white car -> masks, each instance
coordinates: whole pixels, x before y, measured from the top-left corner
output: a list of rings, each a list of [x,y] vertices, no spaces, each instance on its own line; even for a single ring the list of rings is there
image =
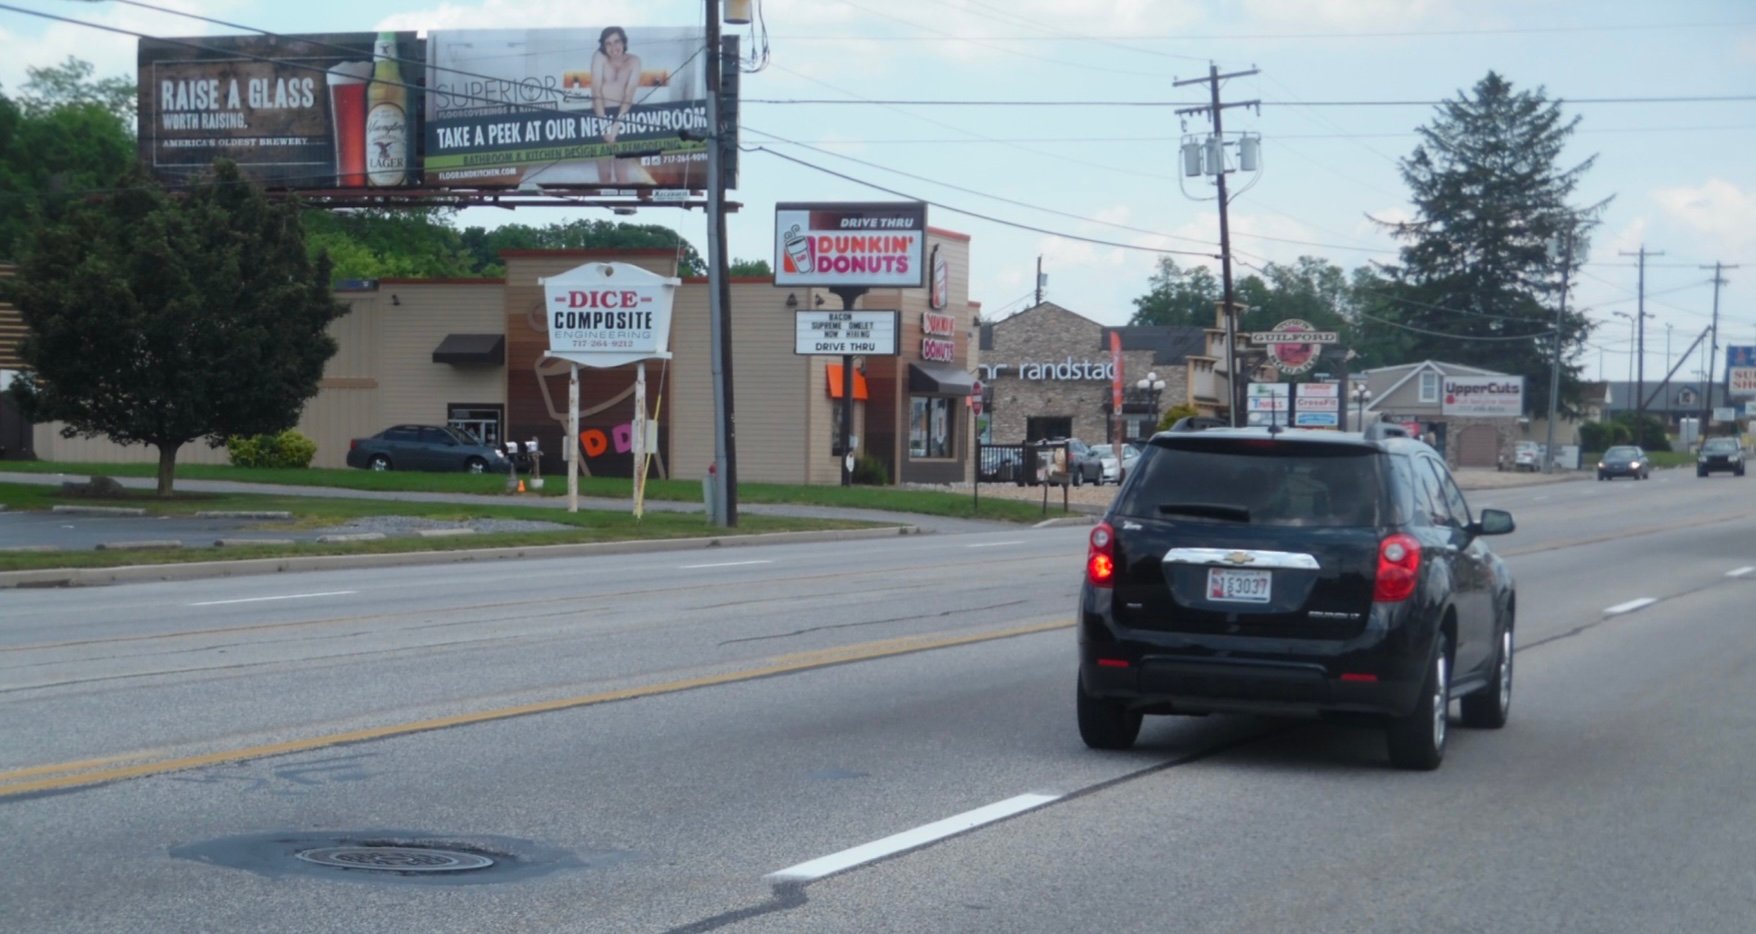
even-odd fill
[[[1092,445],[1091,451],[1094,456],[1098,457],[1102,466],[1100,483],[1120,483],[1122,479],[1133,466],[1139,455],[1139,449],[1131,444],[1123,444],[1121,458],[1118,458],[1113,446],[1109,444]]]

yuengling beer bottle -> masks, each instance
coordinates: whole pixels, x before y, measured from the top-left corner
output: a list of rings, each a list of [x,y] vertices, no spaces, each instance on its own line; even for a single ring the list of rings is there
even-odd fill
[[[398,62],[395,33],[382,31],[375,42],[373,77],[367,95],[366,136],[367,149],[366,162],[368,183],[373,186],[397,186],[405,183],[408,172],[408,89],[403,83]]]

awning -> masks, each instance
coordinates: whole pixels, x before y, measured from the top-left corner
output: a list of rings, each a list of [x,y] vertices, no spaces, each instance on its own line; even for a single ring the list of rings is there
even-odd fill
[[[951,365],[922,362],[909,364],[909,393],[918,395],[969,396],[974,388],[974,378],[968,373]]]
[[[839,399],[843,397],[843,370],[841,364],[828,364],[826,367],[828,391],[830,398]],[[855,369],[853,374],[854,380],[854,400],[863,402],[869,398],[866,377],[861,370]]]
[[[505,337],[500,334],[476,334],[455,333],[447,335],[432,353],[432,361],[436,363],[459,364],[503,364],[505,357]]]

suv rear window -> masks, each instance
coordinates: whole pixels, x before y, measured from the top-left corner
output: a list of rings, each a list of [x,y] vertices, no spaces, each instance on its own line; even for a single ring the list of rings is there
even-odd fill
[[[1190,445],[1157,444],[1138,462],[1135,475],[1115,503],[1114,514],[1127,517],[1303,526],[1371,526],[1379,524],[1378,512],[1382,488],[1378,452],[1369,448],[1330,444],[1249,441]]]

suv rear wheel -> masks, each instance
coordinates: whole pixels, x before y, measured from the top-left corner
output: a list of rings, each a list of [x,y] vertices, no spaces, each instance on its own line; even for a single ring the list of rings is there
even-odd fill
[[[1077,719],[1081,739],[1089,748],[1104,750],[1122,750],[1131,748],[1137,737],[1142,721],[1142,713],[1128,710],[1121,702],[1101,699],[1089,694],[1080,680],[1077,686]]]
[[[1446,741],[1449,700],[1449,664],[1446,641],[1440,637],[1435,647],[1434,657],[1430,664],[1415,707],[1408,715],[1391,720],[1386,729],[1387,748],[1391,762],[1397,768],[1413,770],[1434,770],[1442,763]]]

